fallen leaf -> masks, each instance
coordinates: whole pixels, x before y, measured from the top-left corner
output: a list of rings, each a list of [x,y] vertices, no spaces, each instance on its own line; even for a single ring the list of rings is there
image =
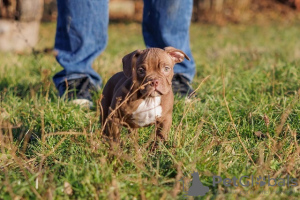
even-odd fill
[[[263,138],[265,138],[265,134],[264,133],[260,131],[257,131],[253,133],[258,137]]]
[[[68,195],[72,195],[73,193],[72,187],[70,183],[66,182],[64,182],[64,193]]]

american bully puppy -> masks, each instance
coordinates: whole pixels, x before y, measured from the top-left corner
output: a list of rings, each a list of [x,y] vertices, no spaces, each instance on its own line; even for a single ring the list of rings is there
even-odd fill
[[[115,141],[118,141],[120,136],[120,129],[122,125],[132,129],[148,126],[153,124],[157,125],[156,136],[163,140],[167,140],[167,134],[170,129],[172,122],[172,115],[174,96],[172,90],[172,78],[174,74],[173,68],[176,63],[182,62],[185,58],[189,60],[189,58],[184,52],[172,47],[167,47],[163,49],[155,48],[150,48],[143,50],[137,50],[127,55],[122,59],[123,65],[123,71],[112,76],[108,81],[103,90],[103,97],[101,102],[102,110],[102,124],[105,129],[104,134]]]

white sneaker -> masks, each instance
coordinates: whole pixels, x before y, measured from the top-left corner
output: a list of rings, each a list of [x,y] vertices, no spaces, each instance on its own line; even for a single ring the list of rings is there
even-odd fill
[[[77,99],[70,101],[75,104],[80,106],[82,108],[92,108],[93,106],[93,102],[87,99]]]

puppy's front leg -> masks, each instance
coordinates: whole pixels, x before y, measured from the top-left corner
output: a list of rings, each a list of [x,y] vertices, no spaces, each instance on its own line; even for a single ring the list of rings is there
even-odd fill
[[[156,136],[164,142],[165,141],[168,139],[168,134],[171,128],[172,122],[172,114],[173,113],[169,114],[165,117],[165,119],[161,121],[157,121],[157,123]]]

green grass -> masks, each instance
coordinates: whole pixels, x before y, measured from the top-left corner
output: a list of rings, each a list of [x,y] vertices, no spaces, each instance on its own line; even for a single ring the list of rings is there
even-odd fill
[[[0,53],[0,105],[1,109],[0,124],[0,199],[161,199],[185,199],[180,179],[185,177],[185,186],[191,179],[190,172],[197,171],[200,175],[200,181],[211,189],[202,199],[299,199],[299,187],[260,187],[256,185],[248,187],[225,187],[222,183],[214,187],[212,181],[212,175],[218,175],[224,178],[240,177],[244,175],[284,178],[288,175],[300,180],[299,134],[300,128],[299,82],[300,66],[300,33],[299,24],[249,25],[231,25],[224,27],[194,24],[191,28],[191,46],[197,66],[197,72],[192,86],[196,88],[201,85],[198,91],[198,98],[188,103],[177,97],[174,106],[173,123],[168,142],[158,148],[156,152],[150,152],[145,146],[153,135],[154,127],[140,129],[138,136],[128,135],[125,130],[122,135],[124,147],[111,151],[102,141],[100,135],[99,114],[98,110],[84,110],[57,97],[57,92],[51,80],[52,76],[61,69],[51,54],[28,54]],[[144,49],[140,24],[112,24],[109,29],[109,43],[107,49],[94,63],[93,67],[103,77],[104,83],[115,73],[122,69],[121,60],[124,55],[137,49]],[[53,46],[55,29],[55,24],[42,24],[41,35],[37,50]],[[262,137],[257,136],[260,130]]]

